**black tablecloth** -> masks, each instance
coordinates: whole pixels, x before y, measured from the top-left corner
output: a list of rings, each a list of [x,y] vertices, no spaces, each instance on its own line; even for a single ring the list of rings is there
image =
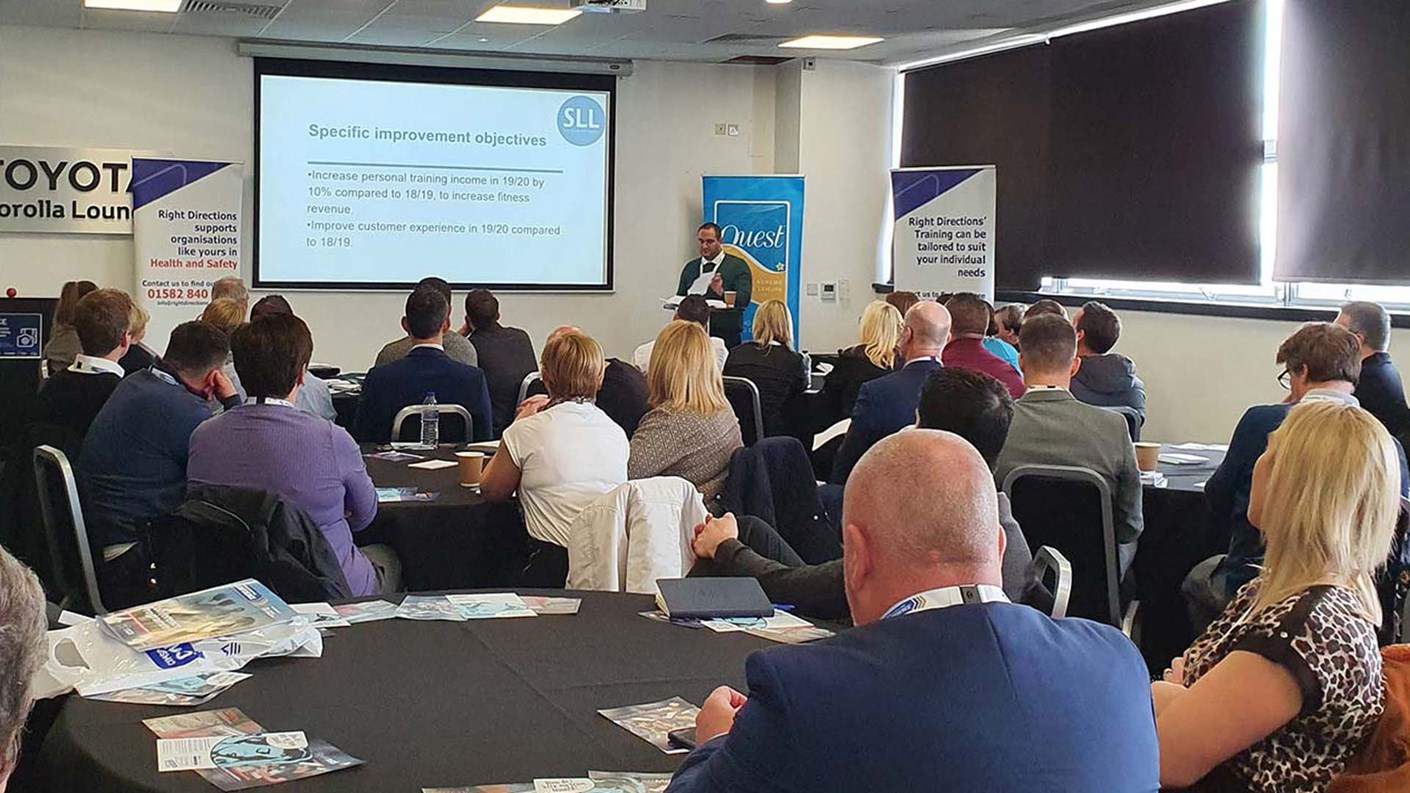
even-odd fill
[[[536,777],[583,777],[588,770],[670,772],[684,755],[666,755],[595,713],[598,709],[651,702],[679,696],[699,705],[715,686],[723,684],[742,690],[744,657],[770,643],[744,634],[719,634],[658,623],[636,615],[653,607],[651,597],[600,593],[572,593],[583,600],[580,615],[472,621],[463,623],[388,620],[334,630],[320,659],[281,659],[256,662],[244,670],[254,675],[196,710],[235,707],[270,731],[301,730],[367,762],[363,767],[281,785],[276,790],[388,793],[438,786],[531,781]],[[207,793],[216,789],[193,772],[156,773],[154,738],[141,719],[193,710],[99,702],[71,696],[45,743],[42,760],[50,793],[157,791]]]
[[[392,546],[402,560],[404,586],[413,591],[516,585],[526,562],[529,540],[516,503],[489,504],[474,490],[460,487],[457,467],[429,471],[410,468],[407,463],[365,458],[369,474],[377,487],[409,487],[440,493],[435,501],[381,503],[378,507],[378,514],[372,525],[354,536],[358,545],[385,543]],[[443,447],[435,452],[411,452],[426,458],[454,460],[454,447]],[[364,454],[376,451],[375,445],[362,445]]]

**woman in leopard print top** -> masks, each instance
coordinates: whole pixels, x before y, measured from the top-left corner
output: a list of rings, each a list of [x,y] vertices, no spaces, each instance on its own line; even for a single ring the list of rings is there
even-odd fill
[[[1258,578],[1241,589],[1225,611],[1153,687],[1161,752],[1161,780],[1163,787],[1258,793],[1321,793],[1373,731],[1384,707],[1384,686],[1375,629],[1381,615],[1371,575],[1389,554],[1399,503],[1398,452],[1388,433],[1367,411],[1343,403],[1317,402],[1296,406],[1273,436],[1254,470],[1248,518],[1264,534],[1266,562]]]

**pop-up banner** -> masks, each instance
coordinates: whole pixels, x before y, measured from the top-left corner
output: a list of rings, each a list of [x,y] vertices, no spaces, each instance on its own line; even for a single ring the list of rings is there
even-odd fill
[[[773,299],[784,301],[792,313],[795,347],[799,349],[799,303],[804,185],[804,176],[707,176],[703,178],[704,222],[713,222],[721,227],[723,246],[726,252],[742,258],[749,265],[752,279],[752,298],[743,318],[743,339],[750,340],[753,315],[757,305]]]
[[[976,292],[992,302],[994,287],[996,190],[996,167],[988,166],[942,167],[897,169],[892,171],[894,217],[893,258],[895,289],[914,292],[926,300],[942,293]]]
[[[144,158],[132,158],[133,227],[138,301],[152,315],[147,334],[149,346],[161,351],[171,330],[182,322],[196,318],[210,299],[211,284],[220,278],[240,274],[241,212],[243,189],[243,163]]]

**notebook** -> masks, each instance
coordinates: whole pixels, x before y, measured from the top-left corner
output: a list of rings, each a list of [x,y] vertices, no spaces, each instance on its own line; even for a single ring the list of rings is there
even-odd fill
[[[747,577],[731,578],[702,578],[658,579],[656,601],[660,610],[673,619],[689,618],[704,619],[751,617],[768,617],[774,615],[773,607],[756,579]]]

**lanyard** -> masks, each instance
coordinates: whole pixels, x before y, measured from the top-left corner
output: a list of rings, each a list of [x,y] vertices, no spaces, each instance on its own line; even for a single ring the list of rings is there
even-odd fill
[[[967,605],[1000,602],[1005,603],[1010,601],[1000,587],[980,584],[976,585],[954,586],[929,590],[917,594],[903,600],[893,606],[883,615],[883,619],[931,610],[936,610],[958,605]]]

